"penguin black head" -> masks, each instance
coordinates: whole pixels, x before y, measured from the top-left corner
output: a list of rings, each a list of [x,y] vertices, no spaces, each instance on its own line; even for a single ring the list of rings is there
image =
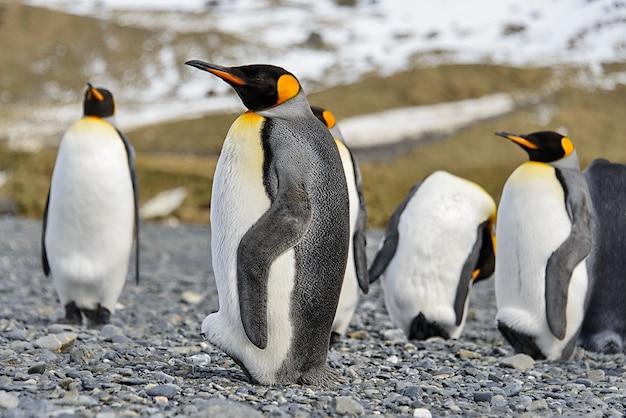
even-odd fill
[[[313,113],[319,120],[323,122],[328,129],[332,129],[336,124],[336,120],[333,114],[328,110],[324,108],[317,106],[310,106]]]
[[[521,135],[500,131],[494,134],[508,139],[514,142],[524,149],[528,154],[531,161],[547,163],[554,162],[566,158],[574,152],[574,146],[572,142],[568,137],[552,131],[543,131]]]
[[[260,64],[232,67],[224,67],[197,60],[192,60],[185,63],[185,64],[211,73],[231,85],[237,93],[246,107],[253,111],[259,111],[279,105],[298,95],[301,90],[300,84],[295,76],[284,69],[276,66]]]
[[[104,118],[113,116],[115,112],[115,102],[112,95],[108,90],[101,88],[95,88],[89,82],[87,89],[85,92],[84,103],[83,101],[84,116],[94,116]]]

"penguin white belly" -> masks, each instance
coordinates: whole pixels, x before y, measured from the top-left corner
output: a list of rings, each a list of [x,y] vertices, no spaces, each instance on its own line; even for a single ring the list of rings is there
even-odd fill
[[[63,136],[59,149],[51,183],[45,238],[46,251],[52,274],[62,305],[73,300],[80,308],[95,309],[99,303],[111,311],[115,312],[115,304],[124,286],[133,239],[134,217],[134,196],[127,155],[123,142],[112,125],[98,118],[86,117],[75,123]]]
[[[497,246],[496,252],[495,287],[498,314],[496,318],[517,331],[535,338],[536,344],[548,359],[559,358],[562,350],[577,329],[568,325],[564,340],[558,340],[550,331],[546,317],[545,286],[546,265],[551,255],[569,236],[572,224],[566,211],[563,189],[554,172],[554,168],[546,164],[530,162],[522,165],[513,172],[505,184],[498,212],[498,220],[496,228]],[[582,306],[587,284],[586,266],[584,259],[574,270],[569,287],[567,313],[568,323],[580,323],[583,314]]]
[[[358,217],[360,205],[352,159],[348,150],[340,141],[335,140],[339,150],[347,183],[349,198],[350,232],[350,237],[348,253],[348,260],[334,321],[331,330],[342,335],[345,334],[356,308],[358,301],[359,289],[355,263],[354,250],[354,239],[355,227]]]
[[[449,333],[451,338],[458,338],[464,326],[465,314],[460,325],[456,324],[454,305],[462,269],[476,242],[478,227],[493,211],[493,202],[486,194],[471,183],[472,187],[467,187],[468,182],[444,172],[435,172],[424,181],[406,207],[398,223],[399,239],[395,255],[388,266],[382,280],[386,307],[394,323],[408,335],[412,320],[421,312],[430,322],[436,322]]]
[[[263,183],[263,151],[259,138],[263,117],[250,113],[245,113],[234,123],[226,137],[214,176],[211,204],[211,242],[214,273],[219,295],[219,311],[206,317],[201,327],[206,339],[234,358],[243,362],[253,376],[260,376],[259,381],[273,381],[289,349],[292,335],[292,326],[288,319],[290,307],[285,301],[290,300],[294,284],[295,270],[294,250],[290,249],[278,257],[270,267],[267,292],[267,309],[268,341],[265,349],[260,349],[250,342],[244,331],[240,314],[237,281],[237,250],[242,237],[269,208],[271,203]],[[255,358],[250,363],[245,360]]]

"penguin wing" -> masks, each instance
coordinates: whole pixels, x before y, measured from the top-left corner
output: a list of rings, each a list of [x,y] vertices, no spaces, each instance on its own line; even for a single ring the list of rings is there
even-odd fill
[[[362,177],[356,161],[352,153],[350,154],[353,164],[356,184],[356,188],[359,200],[359,210],[353,237],[353,245],[354,259],[357,278],[360,287],[364,294],[369,293],[369,274],[367,266],[367,260],[366,249],[367,241],[366,237],[367,229],[367,214],[362,185]]]
[[[252,343],[262,349],[266,347],[268,338],[267,315],[267,286],[270,268],[274,260],[281,254],[301,241],[311,223],[312,215],[311,203],[304,186],[305,182],[301,179],[285,176],[280,178],[279,187],[277,194],[270,207],[244,235],[239,244],[237,252],[237,286],[238,290],[240,314],[245,333]],[[291,170],[296,176],[301,174]]]
[[[128,139],[119,129],[115,128],[123,142],[125,147],[128,159],[129,169],[133,189],[134,199],[134,221],[135,257],[135,268],[136,284],[139,284],[139,255],[140,251],[139,230],[139,195],[138,184],[135,166],[135,151]]]
[[[44,211],[42,225],[41,248],[41,258],[43,271],[45,276],[49,276],[50,272],[50,268],[47,256],[47,253],[45,243],[45,238],[47,226],[47,219],[49,202],[50,194],[50,188],[46,200]]]
[[[567,323],[566,313],[570,280],[575,267],[589,255],[592,246],[593,220],[593,209],[587,184],[583,176],[579,171],[555,168],[556,175],[563,187],[565,198],[565,204],[567,212],[572,224],[570,235],[549,258],[546,268],[545,289],[546,311],[548,325],[554,336],[562,340],[565,336]]]
[[[386,269],[388,265],[393,258],[397,248],[399,237],[398,225],[401,216],[409,202],[415,194],[425,179],[424,179],[413,186],[408,195],[395,210],[391,216],[384,235],[379,249],[369,270],[369,280],[371,284],[378,279]]]
[[[462,322],[467,299],[469,292],[470,282],[490,277],[494,270],[495,266],[495,259],[489,226],[489,222],[485,221],[478,226],[477,231],[476,240],[473,247],[464,264],[460,275],[454,302],[454,309],[456,317],[456,325],[459,326]]]

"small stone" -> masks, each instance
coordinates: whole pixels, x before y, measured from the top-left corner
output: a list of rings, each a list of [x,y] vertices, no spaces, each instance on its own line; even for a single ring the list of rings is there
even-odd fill
[[[351,397],[347,396],[339,396],[332,399],[331,403],[331,407],[334,412],[341,415],[361,415],[364,413],[364,409],[362,405],[356,400]]]
[[[90,396],[84,395],[76,395],[74,396],[69,396],[53,400],[52,402],[57,405],[70,406],[92,407],[98,404],[97,400]]]
[[[89,360],[91,356],[91,353],[85,346],[81,345],[81,346],[73,348],[70,353],[70,361],[81,364],[88,364]]]
[[[504,394],[508,397],[515,396],[519,394],[522,390],[523,386],[519,383],[515,382],[504,387],[503,390]]]
[[[548,408],[547,401],[544,399],[534,400],[528,407],[528,412],[533,412],[543,410],[547,410]]]
[[[399,360],[398,356],[394,355],[392,355],[385,360],[393,364],[397,364],[399,361]]]
[[[506,358],[501,361],[501,366],[513,368],[521,371],[525,371],[533,367],[536,361],[530,356],[526,354],[520,353],[513,356]]]
[[[146,393],[151,396],[155,397],[160,396],[170,399],[174,397],[178,393],[180,389],[178,386],[171,384],[162,384],[153,386],[147,388]]]
[[[115,344],[127,344],[132,342],[132,340],[126,336],[121,334],[116,334],[111,337],[111,342]]]
[[[426,418],[432,418],[432,414],[431,413],[428,409],[422,408],[417,408],[413,410],[413,417]]]
[[[604,381],[605,379],[605,374],[604,370],[599,369],[595,369],[593,370],[589,370],[587,373],[587,378],[592,382],[597,382]]]
[[[491,402],[492,399],[494,395],[492,392],[486,391],[484,392],[474,392],[474,401],[477,402]]]
[[[475,352],[468,350],[464,349],[460,349],[458,353],[459,358],[464,359],[477,359],[481,358],[481,355]]]
[[[351,332],[347,334],[348,338],[355,339],[359,339],[357,340],[363,339],[366,335],[367,337],[368,332],[364,330],[360,330],[352,332]]]
[[[154,396],[154,399],[156,403],[163,404],[167,404],[168,402],[168,398],[165,396]]]
[[[196,305],[201,302],[204,298],[204,296],[190,291],[184,291],[181,296],[182,301],[190,305]]]
[[[42,348],[47,349],[53,352],[59,352],[64,351],[70,348],[77,338],[77,334],[70,332],[65,332],[63,333],[50,335],[43,337],[39,338],[33,342],[36,348]]]
[[[254,409],[253,408],[242,403],[224,399],[211,399],[204,405],[206,405],[205,409],[201,410],[197,413],[191,416],[191,418],[210,418],[214,417],[227,418],[238,418],[242,417],[251,418],[263,418],[263,413]]]
[[[18,406],[19,404],[19,398],[15,396],[4,391],[0,391],[0,410],[5,409],[10,409]]]
[[[28,369],[28,374],[42,374],[45,372],[46,368],[46,364],[42,362],[41,362],[31,365]]]
[[[211,356],[205,353],[200,353],[202,354],[197,354],[190,357],[189,356],[189,361],[191,364],[198,365],[206,365],[210,364],[211,360]]]
[[[392,329],[390,329],[383,331],[383,335],[385,339],[395,343],[401,342],[405,342],[406,341],[406,337],[402,329],[396,328]]]
[[[114,325],[110,324],[105,324],[102,328],[100,332],[100,337],[102,340],[112,342],[113,337],[117,335],[124,335],[124,333],[122,329]]]

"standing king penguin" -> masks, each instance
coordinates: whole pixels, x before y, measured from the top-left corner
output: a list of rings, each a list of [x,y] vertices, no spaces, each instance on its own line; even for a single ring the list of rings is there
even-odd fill
[[[347,261],[350,228],[348,190],[339,152],[330,133],[314,116],[299,82],[294,75],[279,67],[268,65],[225,67],[194,60],[186,64],[211,73],[231,85],[249,110],[235,121],[227,134],[214,175],[210,212],[212,259],[219,299],[219,311],[207,316],[202,324],[202,332],[206,340],[231,356],[251,380],[262,384],[297,383],[320,385],[332,383],[337,377],[326,363],[332,325],[340,293]]]
[[[340,336],[345,334],[357,306],[359,294],[359,287],[365,295],[369,290],[369,279],[367,267],[366,244],[367,212],[362,187],[362,179],[358,165],[353,155],[347,146],[336,122],[336,118],[329,110],[316,106],[311,107],[314,114],[329,130],[333,136],[338,147],[346,177],[350,204],[350,240],[347,266],[336,313],[332,328],[332,338],[336,339]]]
[[[465,323],[471,283],[491,277],[495,265],[493,226],[496,213],[495,201],[483,188],[472,182],[443,171],[435,171],[415,185],[404,200],[393,213],[369,272],[371,283],[383,275],[382,284],[386,308],[394,324],[403,330],[407,338],[423,340],[435,336],[446,338],[459,338]]]
[[[506,181],[498,210],[495,285],[497,308],[496,322],[500,331],[517,352],[528,354],[536,359],[566,359],[571,356],[576,345],[591,288],[586,261],[591,251],[595,228],[592,202],[585,179],[580,169],[576,152],[570,139],[555,132],[545,131],[523,135],[497,131],[496,135],[506,138],[522,147],[529,155],[529,161],[519,166]]]
[[[65,320],[72,323],[107,324],[125,284],[134,237],[135,241],[135,272],[137,283],[139,279],[139,242],[138,189],[134,165],[134,151],[128,139],[114,126],[115,102],[111,92],[88,84],[83,103],[84,115],[65,132],[60,142],[43,218],[42,239],[42,264],[45,275],[52,275],[60,301],[65,309]]]
[[[626,346],[626,305],[623,300],[626,293],[626,222],[626,164],[612,163],[604,159],[596,159],[585,169],[584,174],[587,180],[596,216],[598,227],[597,238],[594,243],[589,271],[593,278],[594,285],[590,302],[584,319],[580,336],[581,345],[587,350],[612,354],[623,352]]]

